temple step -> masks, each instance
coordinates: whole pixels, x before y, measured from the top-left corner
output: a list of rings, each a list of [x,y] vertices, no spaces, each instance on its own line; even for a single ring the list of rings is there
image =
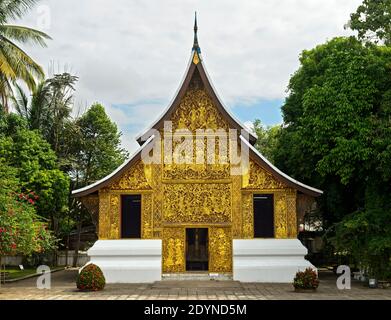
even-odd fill
[[[182,281],[187,280],[191,281],[194,280],[207,281],[211,280],[224,281],[230,281],[233,279],[232,274],[212,273],[206,273],[189,272],[185,273],[168,273],[162,274],[162,281]]]

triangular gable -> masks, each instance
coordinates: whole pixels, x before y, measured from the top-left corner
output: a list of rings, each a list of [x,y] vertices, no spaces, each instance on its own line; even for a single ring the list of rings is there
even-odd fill
[[[149,138],[148,132],[152,129],[158,130],[163,127],[165,121],[170,120],[173,113],[174,113],[187,91],[195,73],[198,72],[204,87],[207,93],[212,100],[215,106],[229,124],[230,129],[237,129],[238,131],[245,130],[248,134],[250,143],[254,145],[257,139],[256,135],[246,128],[224,105],[218,96],[206,71],[203,60],[200,53],[196,50],[192,50],[191,58],[186,71],[185,76],[178,90],[169,106],[158,119],[154,122],[152,126],[136,138],[139,144],[142,144],[145,140]]]

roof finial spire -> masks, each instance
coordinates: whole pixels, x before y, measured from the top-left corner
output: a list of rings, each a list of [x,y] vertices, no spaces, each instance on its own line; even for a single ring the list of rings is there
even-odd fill
[[[195,50],[197,53],[201,53],[201,50],[198,43],[197,33],[198,29],[197,22],[197,12],[195,12],[195,16],[194,29],[194,41],[192,50]]]

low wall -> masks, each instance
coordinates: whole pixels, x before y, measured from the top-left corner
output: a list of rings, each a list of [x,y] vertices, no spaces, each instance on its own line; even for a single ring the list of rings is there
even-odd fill
[[[66,252],[64,251],[58,251],[57,256],[57,265],[60,266],[69,266],[73,265],[74,253],[74,251],[68,251],[68,259],[66,259]],[[18,266],[22,264],[23,264],[23,256],[3,256],[1,260],[2,264],[4,264],[7,266]],[[79,251],[78,261],[77,266],[80,267],[86,264],[90,259],[87,254],[87,252],[81,252]]]
[[[298,239],[249,239],[247,240],[233,240],[233,279],[238,281],[247,282],[284,283],[292,283],[297,271],[302,271],[309,267],[316,269],[311,263],[304,258],[308,251]]]
[[[98,240],[87,252],[91,262],[99,266],[103,272],[107,283],[147,283],[161,280],[162,264],[162,240],[146,240],[148,239],[138,240],[133,240]]]

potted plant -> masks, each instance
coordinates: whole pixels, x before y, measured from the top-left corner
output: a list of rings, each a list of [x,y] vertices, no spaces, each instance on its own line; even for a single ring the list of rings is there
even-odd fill
[[[318,276],[316,271],[311,268],[308,268],[304,271],[298,271],[295,276],[293,284],[294,287],[296,292],[315,292],[319,285],[319,281]]]
[[[96,291],[103,290],[105,286],[105,278],[102,271],[101,270],[97,265],[91,263],[87,265],[80,271],[80,272],[77,277],[76,284],[78,289],[82,291]]]

